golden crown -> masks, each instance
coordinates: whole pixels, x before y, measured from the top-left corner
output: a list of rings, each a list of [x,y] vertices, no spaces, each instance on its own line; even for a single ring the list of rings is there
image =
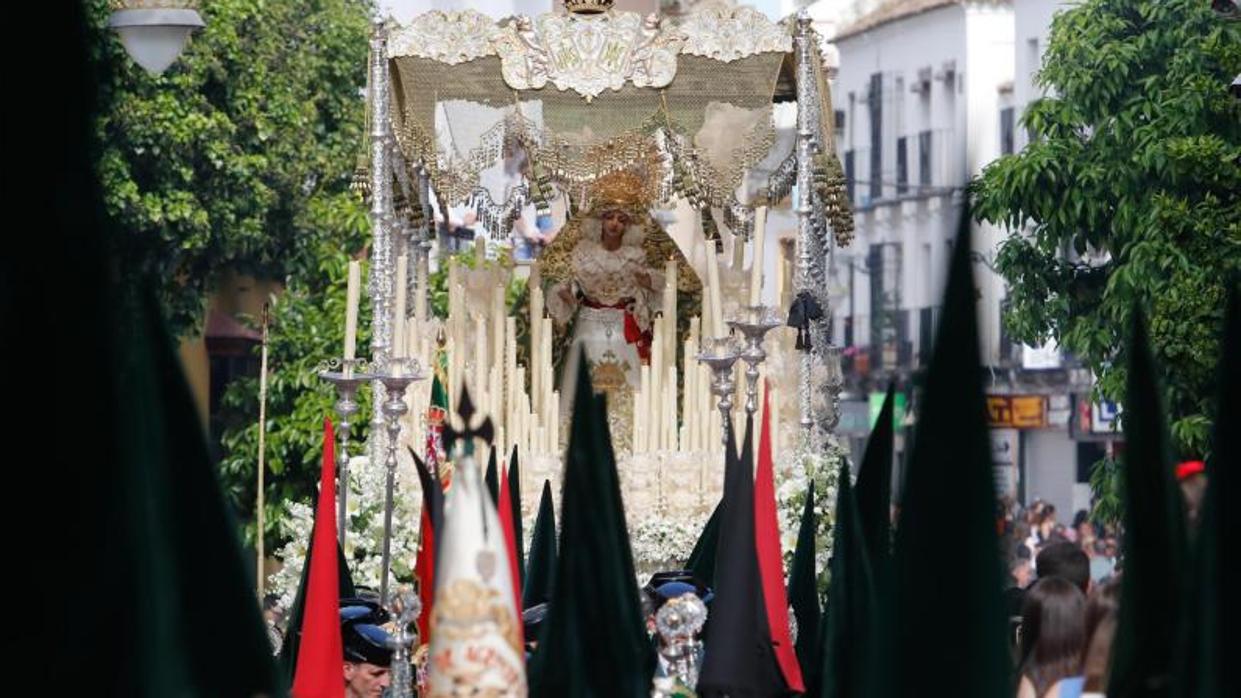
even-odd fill
[[[563,5],[568,13],[575,14],[597,14],[605,12],[613,8],[613,0],[564,0]]]
[[[642,177],[632,171],[622,170],[604,176],[595,181],[590,188],[590,210],[598,212],[612,209],[643,210],[649,209],[652,198],[647,181]]]

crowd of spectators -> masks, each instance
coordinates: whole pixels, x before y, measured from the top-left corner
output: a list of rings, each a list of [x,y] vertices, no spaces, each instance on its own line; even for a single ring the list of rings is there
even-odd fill
[[[1016,698],[1056,698],[1101,697],[1107,693],[1107,674],[1117,619],[1123,561],[1120,556],[1120,531],[1116,525],[1102,525],[1092,520],[1086,510],[1077,511],[1068,527],[1058,519],[1055,506],[1039,499],[1024,508],[1011,499],[1003,501],[1000,527],[1008,574],[1005,600],[1010,620],[1012,650],[1020,678]],[[1178,464],[1175,474],[1184,496],[1186,519],[1191,536],[1197,525],[1206,478],[1202,462],[1188,461]]]

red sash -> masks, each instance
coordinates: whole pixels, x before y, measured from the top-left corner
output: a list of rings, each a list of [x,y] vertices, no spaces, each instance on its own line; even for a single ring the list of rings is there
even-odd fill
[[[635,302],[631,299],[626,299],[613,304],[604,304],[589,298],[582,298],[582,304],[587,307],[599,309],[619,309],[624,311],[624,337],[627,343],[635,345],[640,357],[644,363],[649,362],[652,336],[650,331],[642,331],[638,325],[636,317],[630,308],[630,304]]]

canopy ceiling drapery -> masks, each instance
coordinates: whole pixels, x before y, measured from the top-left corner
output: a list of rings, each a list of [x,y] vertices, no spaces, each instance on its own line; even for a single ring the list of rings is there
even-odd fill
[[[746,170],[761,162],[781,162],[792,155],[787,140],[778,144],[772,122],[772,103],[779,81],[789,79],[793,44],[790,23],[775,24],[753,8],[721,8],[693,14],[675,23],[618,11],[594,17],[555,15],[494,21],[474,11],[428,13],[390,31],[388,47],[393,127],[405,161],[424,167],[438,196],[446,203],[461,203],[483,189],[493,201],[510,195],[494,183],[514,174],[507,160],[517,148],[526,153],[533,197],[552,183],[569,192],[611,171],[636,166],[658,182],[661,200],[680,193],[700,205],[745,211],[735,196]],[[816,110],[831,115],[825,89]],[[818,134],[820,144],[831,144],[829,132]]]

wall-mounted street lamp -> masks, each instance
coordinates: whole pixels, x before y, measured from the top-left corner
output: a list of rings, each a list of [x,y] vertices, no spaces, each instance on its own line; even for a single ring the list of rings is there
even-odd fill
[[[178,57],[184,49],[192,32],[206,26],[197,10],[197,0],[113,0],[109,27],[116,31],[130,57],[152,75],[162,74]]]

